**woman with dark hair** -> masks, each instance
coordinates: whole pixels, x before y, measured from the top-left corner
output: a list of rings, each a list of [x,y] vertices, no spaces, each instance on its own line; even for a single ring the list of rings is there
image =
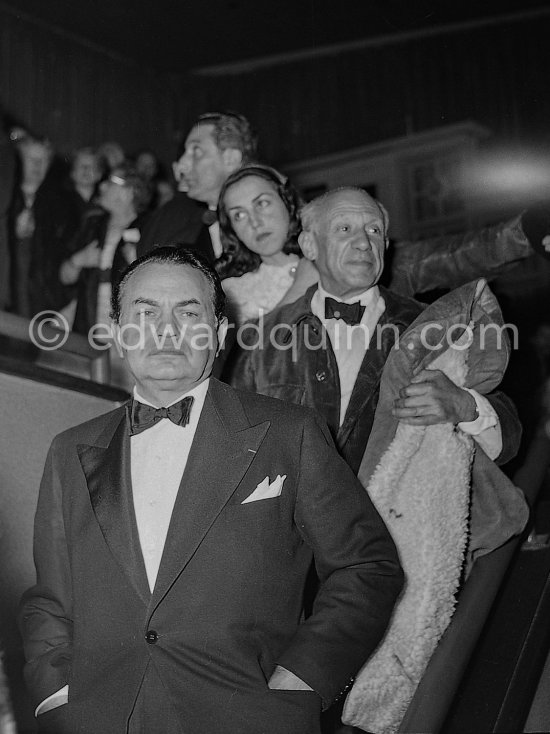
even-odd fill
[[[285,176],[269,166],[254,164],[241,167],[227,179],[220,193],[218,212],[223,253],[216,264],[228,301],[229,310],[238,323],[258,318],[261,314],[269,312],[283,299],[298,277],[312,283],[317,280],[317,272],[309,261],[303,260],[297,240],[301,227],[298,215],[301,202],[298,194]]]

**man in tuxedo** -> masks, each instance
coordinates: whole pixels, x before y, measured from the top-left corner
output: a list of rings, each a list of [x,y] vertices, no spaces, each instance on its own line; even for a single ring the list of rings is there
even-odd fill
[[[265,397],[241,393],[209,376],[226,324],[220,279],[204,260],[191,251],[160,247],[132,264],[112,294],[116,342],[136,381],[133,399],[125,406],[60,434],[51,445],[41,486],[35,524],[36,585],[24,595],[21,622],[27,660],[26,677],[36,703],[40,731],[68,734],[152,734],[319,734],[320,712],[346,691],[354,675],[381,639],[403,580],[393,543],[370,499],[334,448],[325,425],[310,410]],[[321,582],[312,612],[304,621],[303,599],[312,560]]]
[[[299,240],[304,256],[315,263],[321,280],[295,302],[275,308],[262,322],[260,339],[255,325],[242,335],[245,348],[232,367],[229,379],[234,386],[315,408],[326,420],[340,452],[355,473],[359,469],[371,430],[378,398],[378,386],[386,359],[397,338],[423,309],[422,304],[379,286],[388,240],[388,215],[382,205],[360,189],[349,187],[328,192],[309,203],[302,210],[302,231]],[[521,431],[512,402],[500,393],[487,397],[458,387],[440,370],[422,370],[404,390],[394,409],[394,415],[404,422],[416,425],[453,422],[481,444],[490,458],[506,462],[517,450]]]
[[[203,253],[212,264],[222,251],[216,215],[216,210],[221,187],[230,174],[242,165],[254,159],[256,154],[256,137],[247,119],[242,115],[231,112],[215,112],[200,115],[194,123],[178,151],[173,168],[178,190],[173,199],[158,210],[150,219],[143,231],[138,247],[138,257],[154,247],[181,243]]]

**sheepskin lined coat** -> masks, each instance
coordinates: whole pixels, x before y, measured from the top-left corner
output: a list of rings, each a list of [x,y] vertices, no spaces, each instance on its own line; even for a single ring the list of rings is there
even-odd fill
[[[399,424],[390,412],[395,398],[418,369],[442,369],[456,384],[487,393],[499,385],[507,365],[509,349],[499,305],[483,279],[457,289],[428,307],[409,327],[389,356],[381,379],[379,404],[359,476],[393,535],[407,579],[383,642],[360,672],[346,702],[343,721],[375,734],[396,732],[433,651],[451,619],[466,558],[466,572],[477,557],[488,553],[522,531],[529,513],[522,492],[514,486],[476,442],[449,423],[424,427]]]

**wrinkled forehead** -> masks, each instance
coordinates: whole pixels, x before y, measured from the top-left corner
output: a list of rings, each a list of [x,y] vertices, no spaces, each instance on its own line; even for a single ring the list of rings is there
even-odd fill
[[[325,211],[329,212],[335,210],[347,210],[381,214],[380,208],[375,200],[365,192],[351,189],[347,190],[336,191],[328,194],[325,200]]]
[[[158,262],[152,261],[139,266],[129,277],[123,290],[122,301],[128,303],[136,299],[177,301],[192,298],[207,310],[214,309],[214,294],[212,285],[204,273],[190,265],[167,262]]]
[[[333,193],[328,196],[323,207],[324,220],[327,224],[335,218],[348,215],[359,216],[363,216],[379,220],[382,224],[384,221],[383,212],[375,200],[367,194],[359,191],[348,190]]]

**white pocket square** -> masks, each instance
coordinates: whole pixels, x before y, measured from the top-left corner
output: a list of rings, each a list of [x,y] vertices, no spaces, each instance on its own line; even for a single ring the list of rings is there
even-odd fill
[[[278,475],[272,483],[269,482],[269,478],[267,475],[264,480],[257,485],[256,489],[240,504],[243,504],[280,496],[285,479],[287,475]]]

